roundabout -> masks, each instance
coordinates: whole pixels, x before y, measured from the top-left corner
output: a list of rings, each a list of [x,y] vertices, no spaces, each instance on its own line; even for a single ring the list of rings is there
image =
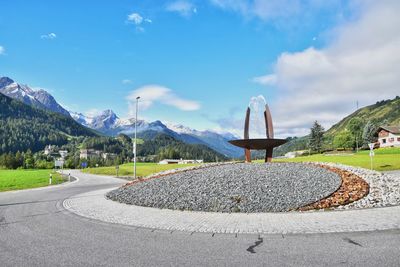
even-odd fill
[[[182,171],[162,176],[156,175],[147,180],[112,190],[101,190],[75,196],[64,201],[65,208],[83,217],[113,223],[155,229],[174,231],[218,233],[272,234],[281,234],[351,232],[400,229],[400,190],[400,180],[377,172],[356,168],[331,164],[330,165],[356,173],[371,184],[370,194],[356,201],[335,207],[329,211],[317,210],[302,212],[293,210],[332,195],[340,185],[340,176],[315,165],[297,164],[290,166],[311,175],[303,179],[296,179],[282,171],[287,165],[275,164],[233,164]],[[201,196],[211,201],[199,202],[205,205],[192,207],[210,207],[212,197],[207,198],[207,194],[200,190],[204,184],[208,185],[209,190],[222,196],[220,202],[227,201],[228,205],[219,205],[223,208],[218,213],[211,209],[199,210],[184,208],[177,203],[194,203],[186,198],[196,192],[199,201]],[[243,178],[225,181],[227,173],[222,169],[233,170],[228,177],[234,177],[239,171],[250,170],[257,189],[263,184],[276,187],[263,191],[253,191],[253,196],[244,189],[251,188],[251,183]],[[267,173],[273,178],[275,172],[283,174],[281,184],[272,179],[269,185],[266,179],[260,179],[260,173]],[[236,194],[247,200],[242,203],[233,203],[231,196]],[[312,197],[304,198],[301,192],[313,192]],[[281,205],[279,209],[271,209],[273,204]],[[129,200],[129,204],[117,202]],[[137,200],[141,205],[133,204]],[[383,180],[386,187],[381,186]],[[209,176],[211,171],[215,176]],[[197,179],[198,184],[191,179]],[[327,183],[328,187],[321,186]],[[378,209],[372,207],[383,207]]]
[[[298,163],[271,163],[259,164],[237,163],[214,166],[170,174],[158,179],[147,180],[114,190],[107,194],[108,198],[122,203],[155,208],[179,210],[219,212],[242,212],[246,213],[263,212],[278,212],[294,210],[303,206],[310,204],[330,195],[338,189],[341,183],[340,175],[315,165],[310,165]]]

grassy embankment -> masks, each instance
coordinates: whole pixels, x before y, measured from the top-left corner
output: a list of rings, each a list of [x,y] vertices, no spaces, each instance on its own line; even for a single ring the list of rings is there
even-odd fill
[[[290,159],[275,159],[274,162],[327,162],[338,163],[353,166],[365,168],[369,169],[371,166],[369,152],[368,150],[364,151],[360,151],[354,154],[333,154],[331,155],[319,154],[308,156],[298,157]],[[399,170],[400,168],[400,148],[383,148],[374,150],[375,154],[373,158],[373,169],[378,171]]]
[[[0,192],[3,191],[16,190],[48,186],[50,173],[54,174],[53,175],[52,184],[58,184],[64,182],[60,174],[52,172],[52,170],[0,170]]]
[[[137,177],[144,177],[154,173],[172,169],[195,166],[199,164],[174,164],[160,165],[156,163],[137,163]],[[85,169],[83,172],[94,174],[109,175],[116,176],[116,169],[115,165],[110,167],[106,167],[90,168]],[[119,165],[118,176],[133,176],[133,166],[132,162],[127,164]]]

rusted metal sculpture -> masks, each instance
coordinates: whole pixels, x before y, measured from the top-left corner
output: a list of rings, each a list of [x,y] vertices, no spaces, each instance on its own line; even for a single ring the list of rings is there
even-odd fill
[[[266,103],[265,107],[264,116],[266,128],[266,139],[249,139],[249,132],[250,112],[251,112],[249,107],[247,108],[244,129],[244,139],[232,140],[228,142],[234,145],[245,149],[245,158],[246,162],[251,162],[251,149],[258,150],[266,150],[265,162],[271,162],[273,154],[273,148],[282,145],[288,141],[284,139],[274,139],[274,135],[273,128],[272,117],[268,106]]]

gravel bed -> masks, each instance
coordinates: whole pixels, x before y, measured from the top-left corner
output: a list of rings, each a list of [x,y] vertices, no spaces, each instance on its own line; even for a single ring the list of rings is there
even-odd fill
[[[329,195],[338,189],[341,183],[341,179],[338,175],[323,168],[307,164],[297,163],[277,163],[255,164],[236,163],[238,164],[221,165],[170,174],[164,177],[134,184],[130,186],[120,188],[107,193],[107,197],[113,200],[128,204],[151,207],[181,210],[224,212],[276,212],[289,211],[314,202]]]
[[[366,208],[383,207],[398,205],[400,205],[400,176],[396,176],[366,169],[348,166],[347,165],[328,163],[320,163],[322,164],[338,168],[352,172],[362,178],[368,183],[370,187],[369,194],[365,197],[359,200],[354,202],[347,205],[341,206],[333,208],[337,210]]]

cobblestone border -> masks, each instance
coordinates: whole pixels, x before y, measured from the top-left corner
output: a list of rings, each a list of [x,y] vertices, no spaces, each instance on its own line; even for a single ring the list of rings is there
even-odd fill
[[[367,231],[400,229],[400,206],[374,209],[316,212],[291,212],[269,213],[222,213],[202,212],[182,211],[152,208],[123,204],[114,201],[108,200],[104,196],[109,189],[80,194],[65,200],[62,205],[69,211],[84,217],[109,223],[120,224],[137,227],[175,231],[216,233],[275,234],[323,233]]]

